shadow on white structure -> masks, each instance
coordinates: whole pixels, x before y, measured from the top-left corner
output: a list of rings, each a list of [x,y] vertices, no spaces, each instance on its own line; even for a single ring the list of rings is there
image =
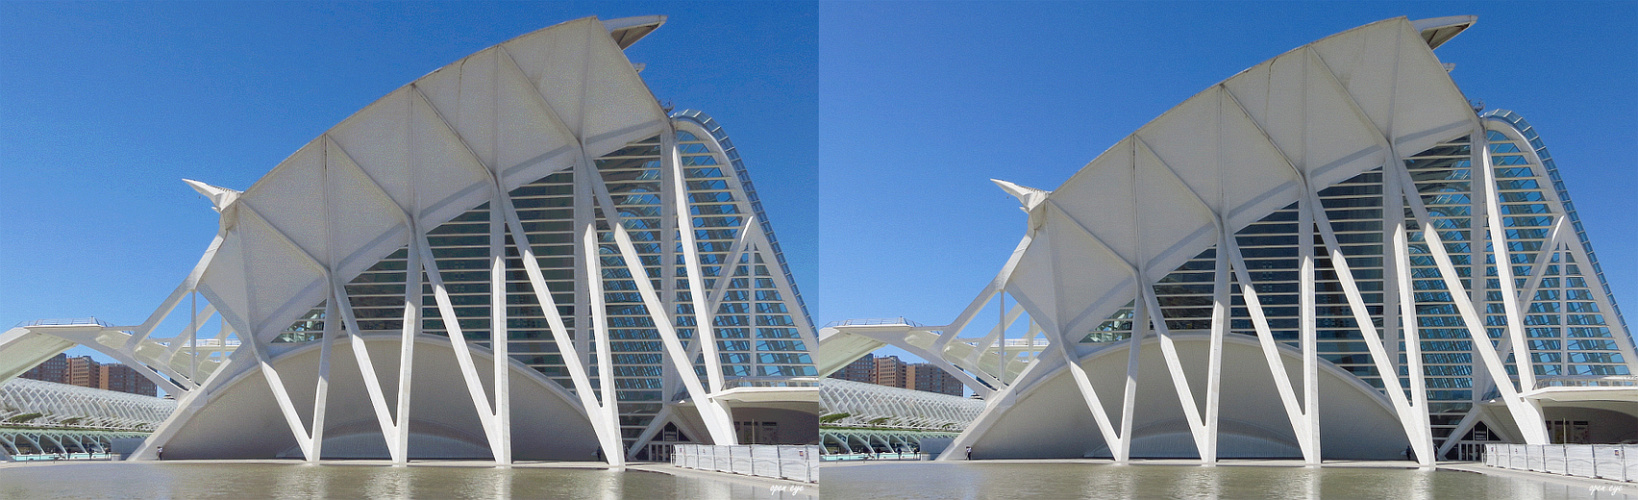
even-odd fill
[[[732,143],[710,116],[688,111],[667,115],[622,50],[665,22],[661,15],[603,21],[589,17],[542,29],[474,54],[399,88],[309,142],[244,192],[187,180],[221,215],[220,231],[188,278],[141,325],[23,325],[0,337],[0,369],[29,365],[76,344],[92,346],[136,368],[178,399],[180,408],[132,458],[182,458],[388,458],[400,464],[414,458],[602,460],[619,467],[661,439],[736,445],[742,432],[732,411],[759,429],[784,422],[789,430],[816,419],[813,384],[751,390],[743,378],[813,376],[808,347],[818,344],[780,249]],[[182,330],[172,338],[157,337],[162,325]]]
[[[1111,446],[1097,434],[1083,431],[1097,427],[1078,391],[1075,378],[1060,364],[1047,363],[1035,368],[1053,371],[1057,374],[1018,390],[1023,397],[985,409],[998,417],[977,419],[984,428],[969,427],[980,438],[972,441],[974,459],[1015,458],[1112,458]],[[1218,458],[1276,458],[1300,456],[1301,450],[1281,408],[1280,394],[1270,382],[1271,376],[1256,339],[1236,335],[1223,338],[1222,365],[1235,368],[1222,372],[1221,409],[1218,421]],[[1320,439],[1328,459],[1401,459],[1408,444],[1388,400],[1375,389],[1329,363],[1321,363],[1319,389],[1325,400],[1320,407]],[[1197,454],[1187,415],[1180,406],[1156,338],[1149,338],[1140,351],[1136,383],[1141,390],[1133,411],[1131,458],[1195,458]],[[1088,355],[1080,363],[1095,391],[1101,394],[1119,394],[1125,382],[1127,347],[1123,342]],[[1205,333],[1174,334],[1174,343],[1185,376],[1192,380],[1206,380],[1210,339]],[[1301,373],[1302,352],[1283,345],[1279,350],[1281,364],[1288,373]],[[1118,398],[1104,400],[1104,411],[1113,414],[1120,411]]]
[[[245,431],[281,429],[286,425],[262,371],[247,369],[227,377],[210,402],[167,423],[155,440],[166,443],[165,459],[210,459],[254,456],[301,458],[301,448],[288,432]],[[425,396],[412,401],[409,414],[410,459],[490,459],[490,451],[477,414],[468,403],[448,397],[466,392],[458,366],[438,360],[454,357],[449,341],[426,335],[417,339],[412,392]],[[533,370],[514,361],[507,371],[514,400],[512,444],[515,460],[592,460],[599,445],[595,433],[571,394]],[[337,403],[349,401],[370,401],[350,343],[334,347],[328,390],[332,403],[326,408],[323,459],[374,458],[389,455],[375,415],[367,405]],[[272,366],[279,372],[292,400],[313,400],[322,345],[308,344],[278,355]],[[398,339],[390,336],[372,336],[364,339],[371,358],[383,360],[375,365],[376,377],[385,385],[396,386]],[[486,352],[476,350],[473,362],[485,390],[494,390],[492,357]],[[298,407],[298,418],[309,427],[313,418],[312,407]]]
[[[1606,289],[1583,282],[1598,273],[1588,245],[1572,245],[1561,225],[1575,217],[1561,191],[1539,189],[1557,178],[1532,130],[1506,115],[1478,117],[1431,50],[1476,21],[1466,16],[1415,21],[1390,18],[1328,37],[1248,69],[1190,98],[1115,144],[1052,192],[996,180],[1028,213],[1026,233],[996,277],[952,323],[933,327],[901,322],[840,323],[821,331],[820,370],[825,375],[883,344],[902,348],[949,371],[989,402],[985,413],[952,444],[953,450],[972,445],[974,458],[1194,456],[1209,464],[1228,456],[1299,456],[1312,465],[1328,458],[1397,459],[1408,448],[1426,466],[1473,430],[1483,413],[1507,415],[1517,441],[1537,444],[1549,441],[1537,373],[1585,373],[1610,384],[1636,367],[1631,340]],[[1469,325],[1484,325],[1490,341],[1473,342]],[[1540,283],[1576,288],[1548,292]]]

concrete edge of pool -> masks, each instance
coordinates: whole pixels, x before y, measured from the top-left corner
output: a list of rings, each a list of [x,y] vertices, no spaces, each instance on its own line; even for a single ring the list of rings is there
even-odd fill
[[[1479,462],[1439,462],[1433,469],[1449,471],[1480,474],[1503,478],[1531,480],[1570,486],[1584,487],[1601,491],[1638,497],[1638,484],[1604,479],[1598,479],[1489,467]],[[913,464],[958,466],[963,465],[979,466],[1021,464],[1063,464],[1116,465],[1111,459],[1018,459],[1014,460],[978,460],[954,462],[907,461],[885,461],[825,462],[824,468],[889,467]],[[1421,468],[1413,461],[1327,461],[1319,467],[1328,468],[1409,469]],[[1222,467],[1307,467],[1301,460],[1252,459],[1220,460],[1215,466]],[[1201,466],[1197,460],[1187,459],[1150,459],[1131,461],[1128,466]]]
[[[735,483],[760,487],[776,487],[787,491],[798,492],[803,489],[811,489],[815,495],[820,484],[789,480],[768,478],[676,467],[664,462],[643,462],[631,463],[622,468],[612,468],[603,464],[587,462],[518,462],[509,467],[516,469],[607,469],[664,474],[678,477]],[[300,461],[270,460],[174,460],[135,462],[140,464],[161,465],[280,465],[301,466],[309,463]],[[98,460],[75,461],[0,462],[0,470],[16,468],[29,468],[99,464],[121,464],[129,462]],[[454,460],[410,461],[408,467],[494,468],[494,464],[486,462]],[[390,467],[395,465],[389,460],[326,460],[317,463],[326,466]]]

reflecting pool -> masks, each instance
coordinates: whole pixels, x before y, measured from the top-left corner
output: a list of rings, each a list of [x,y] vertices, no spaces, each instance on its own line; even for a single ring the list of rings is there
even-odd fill
[[[705,479],[697,474],[679,476],[638,470],[614,471],[599,469],[514,467],[510,468],[423,466],[400,467],[338,464],[198,463],[116,463],[18,464],[0,468],[0,499],[208,498],[237,499],[251,498],[292,499],[335,498],[423,498],[446,499],[466,498],[663,499],[720,499],[815,500],[818,496],[818,486],[769,486],[747,481]]]
[[[1634,489],[1611,482],[1608,486],[1573,485],[1455,471],[1382,468],[1330,467],[1320,468],[1252,466],[1119,465],[1090,463],[987,463],[968,464],[908,463],[826,466],[822,482],[825,498],[852,499],[1117,499],[1143,498],[1204,499],[1222,498],[1429,499],[1607,499],[1638,498],[1626,494]]]

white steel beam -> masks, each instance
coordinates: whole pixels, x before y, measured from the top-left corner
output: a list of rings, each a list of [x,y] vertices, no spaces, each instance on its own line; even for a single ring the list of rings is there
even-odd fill
[[[1257,332],[1259,342],[1270,370],[1283,405],[1306,461],[1312,463],[1319,461],[1319,456],[1307,437],[1311,435],[1307,431],[1308,422],[1300,409],[1288,374],[1278,351],[1277,342],[1272,336],[1272,332],[1248,271],[1242,254],[1235,237],[1231,235],[1223,239],[1222,243],[1226,243],[1233,270],[1241,288],[1241,293],[1254,327]]]
[[[590,333],[582,330],[582,334],[590,334],[595,336],[594,346],[598,380],[602,403],[595,413],[587,412],[593,417],[601,420],[607,429],[618,429],[617,401],[607,315],[606,298],[601,278],[603,274],[595,225],[589,225],[581,230],[582,247],[588,256],[586,274],[600,278],[587,280],[588,288],[589,308],[592,319]],[[618,433],[611,432],[598,436],[605,441],[601,446],[605,451],[605,457],[611,465],[623,465],[624,455]]]
[[[491,315],[490,342],[493,361],[495,398],[493,413],[489,413],[490,403],[480,384],[473,396],[491,446],[492,455],[499,465],[511,464],[511,429],[509,379],[509,340],[507,332],[505,261],[504,248],[504,225],[497,216],[496,204],[502,201],[499,193],[502,189],[497,167],[484,159],[426,95],[419,85],[412,83],[409,87],[415,91],[415,96],[431,111],[445,132],[455,139],[483,176],[487,177],[495,185],[495,196],[491,198],[489,251],[491,260]],[[460,329],[458,324],[450,326],[450,322],[458,322],[451,306],[447,312],[444,304],[448,299],[447,290],[439,303],[440,317],[452,334]],[[464,368],[473,363],[463,335],[454,345],[458,362],[463,364],[463,375],[467,374]],[[428,244],[423,246],[431,274],[439,274]],[[491,85],[498,86],[500,69],[497,61]],[[478,380],[474,368],[467,380],[469,388]],[[492,117],[494,126],[498,127],[499,113]],[[418,237],[425,244],[425,234]],[[498,106],[498,101],[492,101],[491,106]],[[436,279],[441,284],[441,275]]]
[[[1080,364],[1081,360],[1075,354],[1069,344],[1070,340],[1068,336],[1056,330],[1055,326],[1048,331],[1054,337],[1050,347],[1056,347],[1063,357],[1081,395],[1092,414],[1102,437],[1113,454],[1120,446],[1124,437],[1117,433],[1096,391],[1090,383],[1090,379],[1085,370]]]
[[[1157,300],[1153,296],[1152,285],[1147,283],[1146,273],[1139,271],[1139,267],[1127,261],[1093,233],[1087,226],[1049,200],[1048,203],[1066,219],[1073,223],[1104,252],[1116,260],[1123,263],[1131,274],[1138,291],[1134,300],[1131,335],[1128,341],[1128,359],[1127,378],[1122,408],[1121,450],[1115,453],[1116,461],[1124,461],[1128,459],[1131,414],[1135,407],[1137,361],[1142,337],[1146,335],[1152,320],[1159,329],[1162,352],[1186,416],[1198,451],[1204,461],[1206,456],[1206,430],[1199,414],[1198,403],[1194,398],[1168,330],[1164,327],[1164,319]]]
[[[1321,460],[1318,402],[1318,381],[1315,271],[1314,237],[1315,211],[1319,212],[1322,219],[1324,209],[1315,196],[1309,196],[1297,201],[1298,223],[1297,247],[1299,259],[1299,336],[1302,355],[1303,415],[1305,419],[1305,437],[1314,453],[1304,455],[1308,465],[1319,465]],[[1301,170],[1296,173],[1303,179],[1302,185],[1306,194],[1311,194],[1312,190]]]
[[[1268,365],[1272,374],[1306,462],[1312,464],[1321,462],[1318,445],[1312,437],[1318,433],[1309,431],[1310,423],[1297,403],[1289,378],[1282,362],[1279,358],[1278,349],[1267,321],[1266,315],[1256,294],[1235,235],[1227,234],[1220,243],[1228,248],[1233,270],[1240,285],[1243,297]],[[1224,104],[1233,103],[1240,116],[1255,127],[1268,146],[1279,153],[1284,163],[1295,172],[1302,181],[1304,192],[1308,190],[1305,176],[1283,149],[1279,148],[1273,139],[1226,86],[1221,85]],[[1227,214],[1219,214],[1221,226],[1226,228]]]
[[[498,188],[490,202],[489,219],[490,289],[490,341],[493,360],[496,429],[499,435],[495,441],[497,448],[493,451],[499,463],[508,464],[512,463],[511,436],[512,432],[510,375],[508,295],[506,266],[505,223],[500,205],[503,201]]]
[[[404,302],[401,330],[400,361],[399,365],[395,440],[400,454],[395,460],[395,465],[406,465],[408,458],[409,425],[410,420],[414,349],[415,339],[421,332],[423,296],[422,284],[423,274],[420,253],[414,250],[420,237],[413,218],[408,219],[411,237],[406,256]]]
[[[595,252],[588,254],[585,246],[571,244],[574,282],[573,290],[574,306],[572,310],[575,325],[575,333],[572,339],[574,350],[581,357],[579,362],[589,370],[593,364],[591,340],[592,336],[590,325],[594,319],[590,305],[591,281],[604,279],[601,275],[591,275],[590,261],[601,257]],[[589,227],[592,237],[596,237],[596,215],[593,194],[586,180],[591,177],[600,177],[594,162],[590,162],[582,155],[572,172],[572,242],[584,239]],[[607,221],[610,226],[615,224],[614,218]],[[596,418],[592,412],[587,414],[592,418]]]
[[[712,293],[708,297],[707,307],[713,322],[720,309],[722,298],[733,279],[734,270],[739,266],[739,260],[747,253],[753,251],[748,244],[751,238],[750,233],[760,229],[754,225],[755,215],[747,215],[744,226],[724,260]],[[688,343],[687,359],[692,360],[698,356],[702,348],[702,344],[696,341]],[[670,269],[676,267],[672,265],[665,268]],[[746,266],[755,266],[753,262]],[[748,278],[753,278],[748,271]],[[675,283],[673,278],[669,283]]]
[[[1361,333],[1398,418],[1422,466],[1433,466],[1432,440],[1424,439],[1432,434],[1424,429],[1430,424],[1425,413],[1417,414],[1422,408],[1413,408],[1406,396],[1403,383],[1389,360],[1380,335],[1371,316],[1338,240],[1316,192],[1311,191],[1307,194],[1309,202],[1299,206],[1306,206],[1320,230],[1320,234],[1328,251],[1332,267],[1342,287],[1357,326]],[[1421,373],[1410,373],[1411,378],[1421,378]],[[1317,418],[1311,415],[1311,425],[1317,425]],[[1317,411],[1317,407],[1310,407],[1309,412]]]
[[[191,348],[188,354],[194,358],[188,367],[188,372],[185,377],[178,380],[185,389],[192,390],[198,386],[197,375],[197,361],[198,355],[197,336],[200,326],[216,313],[214,305],[207,302],[202,311],[198,308],[196,294],[190,292],[190,323],[183,331],[171,339],[170,344],[162,358],[155,361],[170,366],[180,373],[180,369],[172,365],[178,355],[182,355],[184,349]],[[184,338],[189,340],[184,342]]]
[[[630,272],[647,309],[659,332],[663,344],[682,377],[683,382],[700,413],[714,444],[723,445],[737,444],[726,410],[705,391],[694,372],[690,361],[684,358],[685,351],[669,318],[664,312],[646,272],[623,225],[611,224],[622,258]]]
[[[497,193],[500,199],[499,204],[515,246],[518,250],[532,290],[545,316],[554,342],[563,354],[563,358],[582,411],[588,419],[602,446],[612,442],[610,436],[617,433],[619,429],[609,429],[603,419],[597,417],[601,407],[591,386],[587,369],[580,356],[576,353],[574,343],[569,337],[568,330],[550,290],[546,283],[531,243],[508,193],[497,188]],[[619,450],[605,449],[605,456],[611,456]]]
[[[1080,364],[1081,360],[1075,351],[1077,340],[1073,338],[1073,332],[1063,330],[1056,324],[1057,318],[1042,318],[1048,320],[1053,338],[1052,345],[1058,347],[1085,402],[1091,411],[1099,430],[1115,461],[1122,462],[1128,458],[1123,451],[1129,450],[1125,443],[1130,436],[1129,429],[1130,417],[1124,420],[1120,431],[1116,430],[1086,372]],[[1056,210],[1068,220],[1072,221],[1102,249],[1120,261],[1125,262],[1120,256],[1100,240],[1087,228],[1074,219],[1069,213],[1048,200],[1048,210]],[[1013,255],[1013,261],[1009,264],[1014,264],[1033,239],[1026,236]],[[996,283],[1003,285],[1008,281],[1015,266],[1009,266],[1003,269],[1005,274],[997,277]],[[1061,289],[1062,275],[1053,272],[1054,290]],[[1058,249],[1055,244],[1051,249],[1051,262],[1055,265],[1059,260]],[[1135,312],[1132,322],[1132,338],[1137,336],[1137,325],[1140,320]],[[1123,392],[1124,401],[1131,399],[1131,395]],[[1123,416],[1127,413],[1123,404]],[[1133,365],[1129,357],[1129,368]]]
[[[1535,297],[1545,274],[1546,266],[1552,265],[1552,260],[1560,251],[1563,235],[1568,217],[1563,215],[1555,215],[1553,218],[1554,222],[1551,227],[1546,238],[1531,265],[1531,275],[1524,287],[1519,291],[1518,298],[1521,302],[1527,304],[1535,301]]]
[[[999,370],[994,378],[998,382],[1004,384],[1006,369],[1005,330],[1017,322],[1025,311],[1022,306],[1015,306],[1012,310],[1008,311],[1005,306],[1006,292],[996,294],[1000,305],[998,312],[998,324],[988,334],[974,342],[974,348],[963,358],[966,362],[975,367],[982,365],[982,355],[988,353],[991,348],[995,348],[1000,364],[995,367]]]
[[[344,323],[350,343],[371,403],[392,461],[399,464],[406,463],[407,459],[397,437],[400,430],[386,402],[383,388],[369,355],[344,284],[332,276],[330,282],[332,301],[338,304],[337,311]]]
[[[1402,163],[1396,163],[1391,170],[1399,177],[1402,194],[1409,203],[1443,280],[1470,333],[1471,338],[1500,394],[1520,428],[1527,444],[1546,444],[1548,440],[1541,411],[1538,405],[1519,396],[1518,391],[1512,384],[1503,364],[1484,329],[1484,323],[1468,296],[1461,292],[1464,288],[1436,227],[1427,211],[1408,171]]]
[[[708,308],[699,256],[699,250],[695,238],[696,229],[687,198],[686,181],[677,145],[674,126],[668,121],[668,126],[661,136],[662,168],[669,172],[673,191],[679,194],[672,200],[678,219],[678,235],[687,274],[687,280],[695,323],[695,343],[703,346],[709,390],[714,393],[723,390],[724,382],[720,355],[717,348],[717,336],[713,320],[715,311]],[[640,278],[647,279],[647,274],[643,273]],[[741,232],[750,229],[741,227]],[[668,315],[673,311],[666,311]]]
[[[675,315],[678,308],[677,276],[678,260],[677,250],[679,238],[677,204],[662,201],[687,196],[686,191],[678,192],[672,179],[673,173],[670,169],[661,168],[659,181],[661,193],[659,239],[660,243],[661,281],[660,298],[668,314]],[[660,370],[660,388],[662,394],[677,394],[680,375],[675,369],[662,363]],[[627,460],[634,460],[636,453],[649,443],[640,436],[627,451]],[[698,347],[696,342],[689,345],[690,351],[688,359],[692,360]],[[653,420],[643,432],[658,431]],[[717,284],[721,285],[729,279],[719,275]],[[661,134],[668,134],[675,141],[675,129]],[[676,121],[668,119],[668,124],[674,129]],[[709,312],[715,314],[717,309],[713,303]]]
[[[1487,134],[1481,125],[1470,136],[1470,150],[1473,157],[1470,162],[1470,170],[1480,174],[1471,176],[1472,181],[1483,185],[1482,191],[1478,190],[1486,207],[1485,227],[1488,231],[1492,257],[1495,263],[1506,321],[1506,330],[1514,352],[1521,392],[1527,392],[1535,389],[1534,357],[1528,347],[1528,340],[1525,336],[1517,286],[1514,280],[1513,267],[1508,246],[1507,228],[1503,225],[1499,197]],[[1487,279],[1484,267],[1485,259],[1480,258],[1473,261],[1472,277],[1475,282]],[[1480,232],[1476,220],[1472,232],[1476,235]],[[1474,247],[1482,250],[1475,235]]]
[[[1382,178],[1383,186],[1384,226],[1390,236],[1385,240],[1391,253],[1384,256],[1384,300],[1385,328],[1397,328],[1400,333],[1397,337],[1404,342],[1405,370],[1410,382],[1411,406],[1417,410],[1415,417],[1421,421],[1414,427],[1424,435],[1415,439],[1431,444],[1433,438],[1428,413],[1428,401],[1418,313],[1415,298],[1415,287],[1409,253],[1409,245],[1405,213],[1405,200],[1399,178],[1384,166]],[[1395,353],[1390,349],[1387,354],[1391,361],[1397,361]],[[1391,160],[1403,164],[1396,150]],[[1437,460],[1437,455],[1427,460]]]
[[[324,216],[324,260],[319,267],[324,267],[324,283],[329,290],[324,299],[324,340],[319,348],[318,361],[318,387],[313,388],[313,429],[308,433],[313,439],[312,452],[305,457],[310,462],[318,462],[320,457],[324,457],[324,414],[329,407],[329,361],[336,345],[336,334],[340,333],[336,325],[336,318],[340,315],[336,292],[329,284],[333,284],[336,264],[336,255],[331,249],[331,241],[334,241],[336,228],[332,225],[329,216]],[[328,215],[331,202],[331,190],[329,186],[329,168],[325,167],[323,180],[324,184],[319,191],[323,196],[324,212]],[[329,165],[329,149],[327,143],[322,152],[324,164]],[[328,143],[329,139],[322,139]],[[351,303],[346,307],[352,307]]]
[[[1449,452],[1458,445],[1480,420],[1481,407],[1476,404],[1472,405],[1436,452],[1436,458],[1441,459],[1446,458]]]
[[[754,215],[747,215],[745,224],[723,261],[721,270],[712,292],[708,297],[708,310],[714,315],[718,312],[726,292],[733,278],[734,270],[739,266],[739,262],[744,255],[751,251],[749,243],[751,239],[751,232],[760,230]],[[698,351],[697,347],[690,346],[691,351]],[[746,264],[753,267],[754,261]]]
[[[672,413],[672,405],[666,403],[656,414],[648,425],[644,429],[634,441],[633,445],[627,450],[625,457],[627,461],[637,460],[637,455],[651,443],[655,435],[663,429],[664,425],[669,419]],[[653,461],[654,457],[651,456],[649,461]]]
[[[388,415],[384,393],[361,335],[349,296],[345,289],[345,283],[329,273],[332,295],[344,306],[339,308],[349,332],[350,342],[380,423],[389,453],[395,466],[407,464],[408,419],[409,407],[410,359],[413,354],[413,339],[419,329],[420,307],[420,277],[414,252],[406,251],[405,285],[404,294],[405,301],[400,350],[399,383],[397,394],[397,413]],[[371,188],[369,192],[397,206],[390,194],[356,162],[334,138],[325,134],[325,149],[326,178],[334,168],[350,169]],[[412,233],[415,225],[411,216],[400,208],[394,211],[400,218],[400,222]],[[332,150],[345,162],[329,162],[329,155]]]
[[[311,449],[312,443],[304,425],[296,411],[277,371],[271,364],[267,354],[254,333],[242,336],[243,345],[249,348],[258,366],[291,433],[305,458],[314,456]],[[245,286],[249,304],[255,304],[253,287]],[[249,276],[248,262],[244,273]]]
[[[1142,338],[1149,333],[1149,320],[1145,316],[1146,304],[1134,297],[1134,309],[1132,317],[1132,330],[1127,342],[1128,353],[1123,395],[1120,428],[1120,440],[1116,447],[1112,448],[1112,454],[1115,462],[1122,463],[1130,460],[1130,447],[1134,422],[1136,389]],[[1138,286],[1143,287],[1140,280]]]
[[[306,457],[308,462],[317,462],[321,456],[328,396],[332,349],[337,332],[334,323],[337,309],[334,294],[327,294],[326,308],[315,394],[310,435],[311,443],[310,448],[311,454]]]
[[[1626,330],[1626,325],[1619,321],[1606,321],[1620,352],[1629,353],[1635,352],[1630,332]],[[1600,314],[1607,315],[1614,315],[1616,311],[1613,303],[1603,286],[1590,286],[1589,290]],[[1569,253],[1564,257],[1573,257],[1576,262],[1590,266],[1592,262],[1585,245],[1581,245],[1578,235],[1575,242],[1561,240]],[[1498,127],[1498,131],[1521,144],[1529,143],[1510,126]],[[1532,147],[1526,147],[1520,149],[1531,163],[1538,166],[1543,165],[1542,159]],[[1556,191],[1551,189],[1542,189],[1542,194],[1562,208],[1564,200],[1558,200]],[[1625,364],[1631,372],[1638,372],[1638,356],[1625,356]],[[1526,304],[1533,300],[1533,296],[1521,296],[1521,302]],[[1565,308],[1560,307],[1559,313],[1561,317],[1566,313]],[[1491,117],[1487,120],[1504,121],[1496,117]],[[1567,211],[1559,217],[1568,218]],[[1568,234],[1559,238],[1570,238]],[[1566,299],[1561,293],[1561,301]]]
[[[1229,310],[1231,302],[1229,259],[1226,240],[1234,237],[1225,230],[1226,224],[1222,215],[1218,214],[1218,242],[1214,255],[1213,299],[1210,329],[1210,340],[1208,356],[1206,410],[1204,420],[1206,441],[1201,453],[1202,461],[1209,465],[1217,462],[1218,426],[1220,418],[1220,399],[1221,395],[1223,342],[1230,326]]]
[[[1634,353],[1634,347],[1631,336],[1626,332],[1623,324],[1618,320],[1612,321],[1608,318],[1614,318],[1616,311],[1612,302],[1602,286],[1590,285],[1586,288],[1591,292],[1594,302],[1598,308],[1598,314],[1606,317],[1606,325],[1612,331],[1611,338],[1617,345],[1620,351],[1624,353]],[[1587,270],[1581,273],[1591,281],[1597,281],[1596,273],[1592,272],[1592,260],[1586,252],[1586,247],[1578,242],[1565,242],[1566,254],[1573,256],[1576,264]],[[1638,372],[1638,357],[1632,356],[1625,356],[1625,361],[1630,373]],[[1568,314],[1567,308],[1560,306],[1560,314]],[[1561,294],[1561,300],[1568,300],[1567,295]],[[1568,266],[1569,262],[1561,262],[1561,266]]]
[[[185,295],[194,291],[200,278],[213,259],[224,239],[224,235],[219,233],[215,237],[190,273],[147,319],[140,325],[133,329],[133,335],[127,339],[124,348],[133,352],[140,342],[148,337],[154,328],[169,315],[180,303],[180,299]]]
[[[682,347],[670,314],[665,310],[654,289],[653,284],[624,226],[622,219],[601,178],[588,178],[613,235],[622,260],[625,264],[651,318],[655,323],[685,385],[712,437],[714,445],[737,444],[727,410],[718,402],[699,384],[690,360],[682,357],[686,351]],[[704,344],[707,372],[720,372],[720,358],[716,356],[716,348],[713,342],[709,341]],[[671,350],[674,342],[676,349]]]
[[[1148,312],[1147,318],[1141,318],[1134,314],[1134,321],[1151,321],[1158,335],[1163,357],[1171,378],[1197,450],[1203,463],[1211,463],[1207,434],[1208,430],[1202,420],[1197,401],[1185,374],[1169,328],[1165,323],[1163,312],[1151,285],[1145,284],[1139,288],[1140,298]]]
[[[819,346],[814,326],[796,301],[796,294],[791,283],[785,280],[783,272],[771,272],[771,278],[782,298],[796,307],[788,312],[794,323],[800,339],[810,354]],[[765,264],[771,267],[778,265],[777,257],[772,254],[773,246],[767,235],[758,223],[750,234],[755,251],[764,254]]]
[[[458,366],[490,446],[492,455],[498,464],[505,464],[501,450],[503,446],[499,443],[500,433],[495,421],[495,414],[490,404],[489,398],[477,373],[471,352],[444,282],[427,238],[424,228],[417,227],[411,244],[412,250],[421,256],[421,265],[433,290],[438,315],[452,344]],[[504,364],[505,360],[496,358],[495,363]]]

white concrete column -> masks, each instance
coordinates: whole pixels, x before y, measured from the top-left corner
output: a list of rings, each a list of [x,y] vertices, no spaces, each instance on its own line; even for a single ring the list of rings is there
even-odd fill
[[[400,453],[394,460],[395,465],[406,465],[408,458],[409,425],[410,420],[414,349],[415,339],[421,332],[423,294],[422,285],[423,275],[419,252],[415,251],[420,232],[412,216],[409,223],[411,241],[406,249],[406,268],[404,298],[404,307],[401,330],[401,342],[395,420],[395,430],[396,446]]]
[[[1314,248],[1315,211],[1325,210],[1316,196],[1307,196],[1297,202],[1298,218],[1299,222],[1297,247],[1300,264],[1299,279],[1299,335],[1302,354],[1303,412],[1306,437],[1313,452],[1305,455],[1305,462],[1310,465],[1319,465],[1322,459],[1318,405],[1318,380],[1315,273],[1316,267]],[[1311,192],[1312,187],[1304,180],[1304,192]],[[1337,258],[1333,255],[1333,268]]]
[[[1471,135],[1471,162],[1472,182],[1482,184],[1482,190],[1475,187],[1474,192],[1481,195],[1486,208],[1485,227],[1488,231],[1492,257],[1495,264],[1506,322],[1507,335],[1511,342],[1518,374],[1521,393],[1535,389],[1534,359],[1524,331],[1520,300],[1514,278],[1506,227],[1503,223],[1496,181],[1487,134],[1482,124]],[[1472,276],[1475,281],[1486,279],[1482,258],[1475,261]],[[1475,235],[1480,232],[1475,221]]]
[[[1484,361],[1483,365],[1493,380],[1514,419],[1518,422],[1527,444],[1545,444],[1548,440],[1540,408],[1525,401],[1518,393],[1506,371],[1502,360],[1483,329],[1485,323],[1467,295],[1446,248],[1423,203],[1419,194],[1415,192],[1414,181],[1402,163],[1395,165],[1395,173],[1400,179],[1400,185],[1416,219],[1433,258],[1455,304],[1470,332],[1474,346]],[[1526,422],[1537,422],[1531,426]]]

